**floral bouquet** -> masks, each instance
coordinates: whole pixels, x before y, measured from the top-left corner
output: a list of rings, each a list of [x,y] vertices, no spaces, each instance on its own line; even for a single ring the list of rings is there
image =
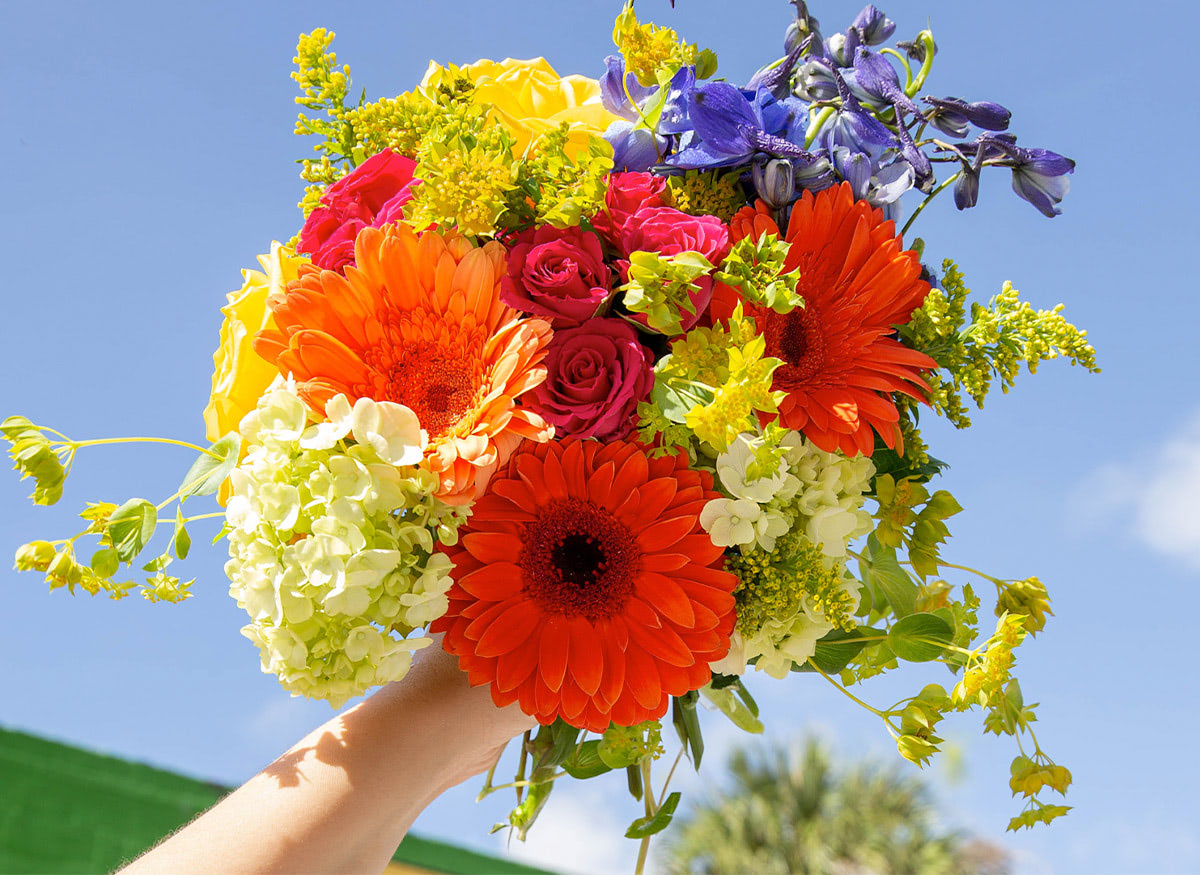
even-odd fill
[[[1059,311],[1036,311],[1007,285],[987,304],[974,302],[955,263],[923,264],[925,243],[905,236],[928,202],[952,185],[958,209],[974,207],[985,169],[1008,168],[1015,193],[1052,218],[1075,165],[1057,153],[1018,145],[1002,105],[923,95],[937,49],[928,29],[886,48],[897,26],[871,5],[828,39],[801,2],[778,57],[740,87],[716,78],[717,57],[623,9],[601,79],[559,75],[543,59],[431,66],[418,88],[393,98],[349,103],[349,69],[339,66],[324,29],[300,37],[294,76],[303,91],[297,134],[317,137],[316,158],[303,160],[303,225],[293,240],[274,244],[228,301],[205,422],[209,441],[172,497],[88,505],[78,535],[20,546],[16,567],[44,573],[50,587],[179,602],[192,587],[166,570],[190,551],[189,525],[205,517],[223,518],[230,592],[250,618],[243,630],[285,689],[335,706],[406,674],[414,650],[439,642],[500,707],[515,703],[541,725],[522,740],[511,824],[524,836],[557,779],[623,771],[646,812],[626,834],[644,842],[667,825],[680,797],[650,783],[668,715],[693,766],[702,762],[701,699],[749,732],[762,731],[745,672],[849,688],[908,662],[944,662],[952,675],[877,713],[905,758],[922,765],[939,749],[938,724],[948,712],[979,710],[986,730],[1018,737],[1011,786],[1027,800],[1010,829],[1049,821],[1068,809],[1039,798],[1046,787],[1064,793],[1071,777],[1039,748],[1013,667],[1016,645],[1042,629],[1051,610],[1039,579],[1002,579],[942,560],[955,498],[930,484],[943,470],[917,429],[922,409],[968,427],[967,397],[979,407],[995,382],[1007,392],[1020,368],[1059,356],[1096,371],[1094,350]],[[34,503],[54,504],[79,448],[112,440],[74,440],[15,415],[0,425],[19,472],[35,479]],[[977,617],[983,601],[970,582],[942,579],[959,572],[983,579],[995,593],[995,629]],[[185,517],[186,499],[214,493],[224,510]],[[172,532],[158,556],[144,555],[161,528]],[[135,565],[149,574],[142,583],[116,577]]]

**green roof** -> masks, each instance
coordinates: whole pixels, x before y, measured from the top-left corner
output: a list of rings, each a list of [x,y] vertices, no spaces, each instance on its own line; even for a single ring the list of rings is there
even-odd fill
[[[183,776],[146,765],[99,754],[20,732],[0,729],[0,873],[104,873],[133,858],[213,804],[233,788]],[[472,875],[476,873],[551,875],[541,870],[409,834],[401,844],[393,861],[449,875]]]

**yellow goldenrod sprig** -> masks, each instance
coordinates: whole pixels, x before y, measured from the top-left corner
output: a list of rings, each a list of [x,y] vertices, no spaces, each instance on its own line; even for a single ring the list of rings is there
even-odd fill
[[[943,262],[942,289],[932,289],[901,332],[910,345],[932,356],[945,371],[930,375],[930,404],[960,429],[971,425],[962,394],[968,395],[981,410],[994,380],[1005,394],[1013,384],[1022,364],[1033,374],[1042,361],[1062,357],[1092,372],[1099,372],[1094,348],[1088,343],[1086,333],[1065,320],[1061,303],[1050,310],[1034,310],[1008,282],[987,306],[974,302],[970,307],[970,324],[966,326],[967,302],[970,293],[957,266],[949,259]]]

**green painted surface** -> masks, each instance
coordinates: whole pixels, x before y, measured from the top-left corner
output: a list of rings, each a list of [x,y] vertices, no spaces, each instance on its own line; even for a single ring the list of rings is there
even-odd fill
[[[0,873],[104,873],[134,857],[220,799],[230,788],[193,779],[148,766],[90,752],[27,734],[0,728]],[[471,875],[475,873],[550,875],[537,869],[410,835],[397,850],[395,861],[450,875]]]

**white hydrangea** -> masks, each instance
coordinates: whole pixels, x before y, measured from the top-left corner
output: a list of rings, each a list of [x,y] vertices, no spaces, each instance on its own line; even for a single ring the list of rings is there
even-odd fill
[[[327,404],[328,421],[311,426],[292,382],[279,380],[240,425],[249,451],[231,476],[232,493],[226,508],[231,556],[225,567],[232,595],[252,619],[241,631],[260,648],[263,671],[274,673],[292,694],[327,699],[335,708],[372,687],[400,679],[410,667],[412,652],[430,644],[428,637],[407,637],[446,612],[451,563],[446,555],[433,553],[438,540],[452,544],[465,513],[433,498],[437,477],[417,467],[427,440],[411,411],[399,405],[362,399],[352,407],[342,395]]]
[[[808,545],[810,560],[834,576],[832,583],[839,585],[856,610],[862,584],[843,570],[850,542],[872,531],[872,518],[863,506],[875,469],[869,457],[848,458],[839,453],[823,452],[797,432],[788,432],[779,438],[780,461],[775,470],[753,480],[746,476],[751,463],[767,454],[762,452],[768,438],[761,434],[740,434],[716,460],[716,471],[721,490],[731,497],[715,499],[705,505],[699,520],[717,546],[738,547],[746,554],[757,549],[774,555],[781,538],[790,557],[796,555],[797,543]],[[729,655],[712,666],[714,671],[725,674],[741,674],[749,662],[778,679],[813,656],[817,641],[836,628],[806,596],[798,606],[793,598],[787,616],[769,616],[753,633],[735,632]]]
[[[824,554],[831,559],[845,559],[849,542],[873,530],[871,515],[863,509],[865,491],[869,488],[875,469],[870,457],[848,458],[837,452],[827,453],[805,440],[801,434],[792,431],[781,440],[789,473],[799,481],[799,486],[790,501],[797,514],[796,524],[803,525],[805,534],[811,542],[820,546]]]
[[[700,515],[700,523],[717,546],[754,546],[773,552],[777,539],[798,525],[829,559],[845,559],[848,543],[872,530],[871,515],[861,508],[875,470],[869,457],[848,458],[838,453],[826,453],[805,440],[799,432],[789,432],[779,441],[783,452],[776,470],[756,479],[748,479],[746,470],[766,441],[761,434],[740,433],[716,460],[717,479],[722,490],[733,498],[714,499],[707,504]]]

